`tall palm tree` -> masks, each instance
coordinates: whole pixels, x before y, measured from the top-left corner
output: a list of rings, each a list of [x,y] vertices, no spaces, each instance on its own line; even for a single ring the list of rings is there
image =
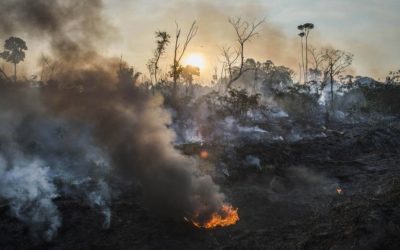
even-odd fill
[[[308,37],[311,30],[314,29],[314,24],[310,23],[306,23],[302,25],[297,26],[299,27],[297,28],[302,31],[303,31],[305,37],[306,43],[306,51],[305,68],[305,80],[307,83],[308,79]]]
[[[16,66],[17,64],[25,59],[25,54],[24,50],[27,50],[27,47],[25,41],[20,38],[16,37],[11,37],[5,41],[5,43],[4,47],[5,51],[1,53],[0,52],[0,57],[1,57],[7,61],[14,64],[14,80],[15,82],[17,78],[16,75]]]
[[[299,34],[299,35],[301,39],[301,59],[302,57],[301,61],[302,60],[301,64],[301,68],[303,72],[303,74],[305,74],[304,67],[304,52],[303,37],[306,35],[304,34],[306,33],[302,32],[300,33]],[[302,73],[301,71],[300,74]],[[305,76],[304,79],[305,81]]]
[[[305,38],[306,36],[306,81],[308,81],[308,38],[310,31],[310,30],[314,29],[314,24],[310,23],[306,23],[305,25],[304,23],[304,27],[306,35]]]

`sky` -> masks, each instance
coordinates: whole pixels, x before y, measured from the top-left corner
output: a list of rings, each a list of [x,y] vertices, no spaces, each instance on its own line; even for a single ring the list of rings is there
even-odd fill
[[[228,17],[240,17],[251,22],[265,18],[265,22],[261,28],[260,33],[245,49],[245,57],[251,57],[261,61],[272,60],[275,64],[288,66],[294,70],[299,68],[300,57],[301,53],[297,25],[308,22],[314,23],[315,28],[310,35],[309,40],[310,44],[316,47],[331,46],[354,54],[354,63],[349,72],[355,75],[366,75],[381,79],[391,70],[400,69],[398,42],[400,37],[400,31],[398,27],[400,23],[400,0],[323,0],[317,1],[305,0],[169,0],[104,0],[104,14],[110,23],[117,28],[113,31],[112,38],[107,41],[107,45],[100,48],[103,53],[110,56],[122,56],[130,64],[140,71],[147,74],[146,63],[151,56],[155,47],[154,32],[160,30],[170,32],[173,38],[175,31],[175,21],[182,27],[182,31],[185,35],[193,19],[198,21],[199,29],[198,33],[189,46],[186,55],[199,54],[203,56],[205,66],[201,71],[201,81],[210,80],[214,67],[221,65],[220,50],[222,46],[235,46],[235,34],[228,21]],[[174,47],[170,45],[165,56],[161,60],[161,69],[167,73]],[[36,55],[29,55],[26,61],[33,60]],[[37,42],[37,46],[45,50],[45,46]]]
[[[242,17],[250,21],[266,18],[266,22],[259,35],[246,49],[247,57],[253,57],[258,60],[263,61],[270,59],[277,64],[284,64],[296,70],[299,62],[300,48],[297,25],[307,22],[315,23],[315,29],[310,36],[310,44],[316,46],[331,46],[354,54],[354,63],[350,73],[361,75],[368,75],[378,78],[384,77],[388,71],[400,68],[398,43],[400,36],[400,31],[398,27],[400,23],[400,0],[324,0],[318,1],[302,0],[237,0],[233,1],[207,0],[173,0],[165,1],[155,0],[117,1],[107,0],[106,5],[106,12],[110,19],[119,29],[122,36],[120,41],[112,46],[111,52],[116,54],[119,50],[126,60],[142,71],[146,70],[143,62],[150,58],[154,44],[153,34],[157,30],[164,30],[175,33],[175,20],[186,31],[192,20],[197,20],[199,24],[199,32],[187,52],[204,54],[206,67],[203,71],[203,77],[210,75],[214,67],[219,64],[218,56],[220,46],[235,46],[234,33],[227,20],[230,17]],[[165,61],[169,60],[172,53],[172,46],[170,46]]]

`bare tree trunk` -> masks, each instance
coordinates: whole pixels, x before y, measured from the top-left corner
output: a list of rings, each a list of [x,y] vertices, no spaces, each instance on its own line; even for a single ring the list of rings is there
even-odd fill
[[[244,60],[244,43],[241,43],[240,46],[240,58],[241,56],[240,66],[238,74],[234,77],[232,79],[232,74],[230,71],[230,79],[227,85],[227,89],[229,89],[233,83],[234,82],[238,80],[241,76],[243,72]]]
[[[256,87],[258,78],[258,69],[256,65],[254,79],[253,88],[253,92],[255,95],[256,91]]]
[[[42,82],[44,73],[44,69],[42,69],[41,72],[40,78],[40,82]]]
[[[178,72],[181,60],[186,51],[187,48],[192,39],[196,36],[198,30],[198,26],[196,25],[196,21],[193,21],[193,22],[187,34],[186,39],[183,44],[183,46],[178,56],[178,50],[180,46],[179,41],[180,36],[181,34],[181,30],[176,22],[176,36],[174,54],[174,62],[172,71],[173,75],[173,97],[175,98],[177,94],[177,81],[179,77],[179,76]]]
[[[302,68],[304,76],[303,80],[304,80],[305,83],[306,79],[305,81],[306,77],[306,73],[304,69],[304,49],[303,40],[303,36],[301,39],[301,43],[302,59]]]
[[[16,71],[16,63],[14,63],[14,82],[18,81],[17,80]]]
[[[330,66],[330,77],[331,93],[331,107],[333,110],[334,99],[333,101],[334,96],[333,91],[333,64],[331,61]]]
[[[177,58],[178,42],[180,34],[180,30],[178,30],[177,30],[175,43],[174,54],[173,66],[172,70],[173,78],[173,92],[172,94],[174,99],[176,97],[177,91]],[[178,25],[177,28],[178,29]]]
[[[306,39],[306,54],[305,52],[306,56],[305,71],[304,70],[305,74],[305,82],[308,82],[308,32],[307,30]]]
[[[243,73],[244,59],[244,46],[247,41],[251,40],[254,36],[258,35],[258,31],[257,30],[260,25],[265,21],[264,19],[260,21],[257,23],[251,23],[251,24],[245,21],[244,22],[241,18],[237,18],[235,19],[229,19],[229,22],[235,30],[237,38],[237,42],[239,43],[240,47],[240,58],[241,58],[239,71],[237,75],[231,79],[230,80],[227,85],[227,89],[231,88],[232,83],[236,81],[241,77]]]
[[[301,63],[299,63],[299,83],[303,82],[302,81],[302,73],[303,75]]]
[[[157,85],[157,77],[158,63],[158,59],[157,59],[154,66],[155,67],[154,72],[155,85],[156,83]]]

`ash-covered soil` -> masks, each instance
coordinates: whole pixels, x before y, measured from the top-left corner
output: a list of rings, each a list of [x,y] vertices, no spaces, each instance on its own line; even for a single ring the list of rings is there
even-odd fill
[[[392,122],[378,125],[335,125],[322,131],[324,135],[295,142],[274,141],[269,143],[245,144],[241,145],[201,144],[182,145],[180,149],[186,154],[197,155],[204,149],[209,153],[208,158],[202,160],[203,170],[210,173],[233,205],[239,208],[240,221],[234,226],[209,230],[195,228],[184,220],[176,221],[163,218],[146,209],[139,189],[131,187],[132,191],[124,191],[112,204],[112,220],[110,229],[102,229],[102,215],[91,212],[90,208],[74,200],[60,199],[56,202],[63,216],[63,225],[58,234],[51,242],[45,243],[32,236],[28,227],[8,214],[7,204],[2,205],[0,211],[0,249],[7,249],[400,249],[400,122]]]

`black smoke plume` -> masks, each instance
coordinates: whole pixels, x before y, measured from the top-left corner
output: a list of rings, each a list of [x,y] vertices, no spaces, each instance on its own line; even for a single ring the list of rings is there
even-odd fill
[[[0,127],[0,198],[7,201],[13,215],[30,225],[33,232],[48,240],[54,237],[63,220],[53,199],[67,196],[86,201],[90,206],[104,214],[106,228],[110,224],[112,195],[109,181],[113,176],[121,174],[140,183],[148,205],[160,213],[175,218],[199,214],[205,218],[222,206],[225,198],[210,176],[202,174],[198,169],[196,160],[184,156],[173,147],[174,133],[166,127],[171,122],[169,113],[162,108],[163,98],[149,95],[135,86],[124,87],[117,79],[118,60],[104,57],[97,53],[97,45],[106,41],[116,29],[107,23],[102,14],[102,0],[79,1],[41,0],[3,0],[0,9],[0,34],[23,33],[28,35],[27,44],[30,38],[49,40],[51,57],[59,66],[45,86],[37,89],[26,87],[6,87],[1,93],[0,115],[2,123]]]

